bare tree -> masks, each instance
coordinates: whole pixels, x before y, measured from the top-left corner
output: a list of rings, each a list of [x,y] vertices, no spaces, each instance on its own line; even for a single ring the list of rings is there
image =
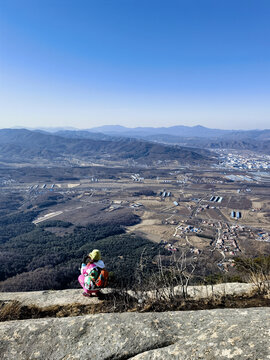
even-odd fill
[[[174,254],[170,257],[168,265],[162,256],[158,255],[156,259],[157,271],[149,275],[145,271],[147,264],[147,260],[142,252],[142,255],[136,271],[136,276],[138,288],[143,294],[142,296],[150,298],[159,301],[174,301],[175,299],[180,297],[186,299],[188,295],[188,288],[191,279],[196,268],[197,259],[187,257],[187,253],[183,251],[179,254]]]

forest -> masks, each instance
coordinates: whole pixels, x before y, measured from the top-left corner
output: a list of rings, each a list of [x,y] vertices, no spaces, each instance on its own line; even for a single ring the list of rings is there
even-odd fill
[[[136,268],[143,253],[145,259],[149,259],[146,271],[152,271],[156,265],[153,261],[154,257],[159,254],[167,254],[166,250],[158,245],[132,234],[126,234],[123,225],[119,219],[117,223],[97,224],[90,224],[84,227],[80,226],[75,227],[72,233],[68,233],[63,236],[58,236],[48,230],[52,227],[60,227],[67,228],[72,225],[68,222],[56,221],[43,222],[39,225],[35,225],[31,222],[37,215],[38,211],[17,211],[10,215],[1,215],[0,220],[0,260],[1,264],[0,275],[0,291],[27,291],[72,288],[78,287],[77,277],[79,276],[79,268],[83,257],[96,247],[100,250],[107,269],[110,273],[111,286],[124,283],[126,287],[135,281]]]

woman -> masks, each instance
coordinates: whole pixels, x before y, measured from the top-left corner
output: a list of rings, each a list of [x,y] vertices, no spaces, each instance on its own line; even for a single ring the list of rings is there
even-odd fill
[[[86,256],[81,266],[81,274],[78,278],[78,280],[84,291],[82,295],[87,296],[91,296],[91,294],[95,289],[96,291],[96,283],[95,283],[98,278],[100,274],[101,270],[105,268],[104,262],[101,259],[101,255],[99,250],[95,249],[93,251]]]

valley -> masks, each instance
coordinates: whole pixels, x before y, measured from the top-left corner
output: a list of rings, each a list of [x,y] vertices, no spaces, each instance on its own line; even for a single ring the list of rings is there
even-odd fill
[[[166,145],[142,140],[98,135],[82,132],[66,132],[62,136],[41,132],[8,129],[0,131],[0,256],[3,266],[0,275],[0,290],[5,291],[19,291],[72,288],[78,286],[76,279],[81,258],[92,248],[99,248],[111,274],[111,283],[116,286],[122,283],[133,284],[137,281],[138,265],[145,262],[147,275],[160,270],[160,266],[175,267],[181,261],[185,261],[187,272],[193,271],[192,283],[206,283],[213,277],[228,280],[239,280],[235,265],[235,258],[265,256],[270,254],[270,156],[249,150],[217,149],[203,149]],[[18,257],[21,250],[24,257]]]
[[[270,253],[270,190],[270,173],[265,170],[261,172],[245,169],[229,168],[227,164],[218,167],[190,166],[130,167],[116,166],[110,167],[102,166],[57,168],[53,167],[32,168],[28,167],[21,168],[15,167],[0,169],[1,179],[1,197],[21,196],[19,211],[38,211],[33,223],[61,237],[71,233],[78,226],[86,226],[90,224],[101,226],[108,223],[119,224],[124,227],[126,232],[147,239],[174,256],[184,251],[192,258],[200,258],[210,269],[204,270],[205,274],[211,271],[224,272],[233,271],[234,264],[233,259],[238,256],[252,256]],[[71,224],[67,227],[57,227],[57,221]]]

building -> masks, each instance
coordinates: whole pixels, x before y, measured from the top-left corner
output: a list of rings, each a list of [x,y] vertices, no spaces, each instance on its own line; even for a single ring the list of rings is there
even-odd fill
[[[241,212],[236,212],[236,215],[237,219],[241,218]]]

